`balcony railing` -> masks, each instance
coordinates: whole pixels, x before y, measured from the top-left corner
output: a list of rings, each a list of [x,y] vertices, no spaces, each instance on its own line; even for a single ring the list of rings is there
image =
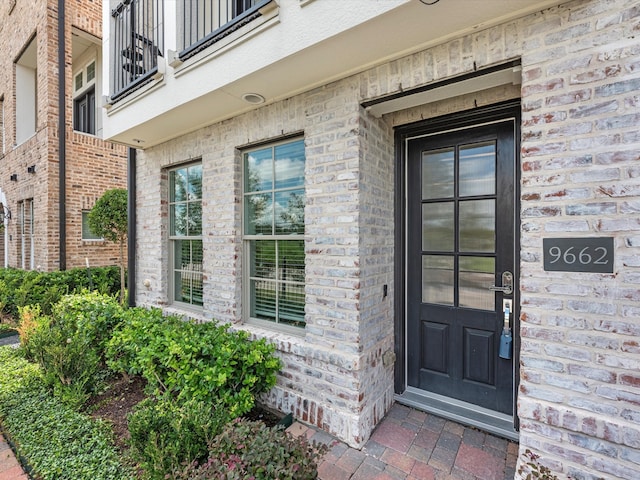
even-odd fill
[[[112,58],[111,99],[116,100],[145,83],[158,71],[158,56],[162,56],[164,48],[164,17],[163,0],[124,0],[111,12],[112,18],[112,41],[113,45]]]
[[[184,60],[204,49],[261,15],[260,9],[273,0],[179,0],[179,15],[180,21],[178,27],[178,42],[180,50],[179,57]]]

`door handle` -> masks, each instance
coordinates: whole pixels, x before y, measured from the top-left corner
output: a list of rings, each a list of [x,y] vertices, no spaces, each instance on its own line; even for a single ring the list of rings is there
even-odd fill
[[[506,295],[511,295],[513,292],[513,274],[508,271],[503,272],[501,277],[502,281],[502,286],[491,285],[488,290],[493,291],[500,292]]]

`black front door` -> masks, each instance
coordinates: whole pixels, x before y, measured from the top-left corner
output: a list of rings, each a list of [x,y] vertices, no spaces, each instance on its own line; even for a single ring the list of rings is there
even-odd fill
[[[407,383],[409,387],[458,400],[509,415],[513,414],[514,352],[505,331],[505,306],[509,309],[507,325],[513,338],[514,315],[513,294],[503,282],[517,288],[515,248],[514,174],[516,153],[514,135],[515,119],[414,136],[406,141],[407,175],[406,325],[407,343]]]

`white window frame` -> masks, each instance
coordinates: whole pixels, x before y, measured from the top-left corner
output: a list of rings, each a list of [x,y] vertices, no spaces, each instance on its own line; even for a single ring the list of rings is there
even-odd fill
[[[171,304],[180,308],[198,312],[202,312],[204,305],[204,286],[203,282],[204,278],[202,265],[203,257],[199,264],[190,262],[187,265],[192,265],[196,268],[176,268],[176,250],[178,241],[200,242],[200,248],[203,254],[203,242],[202,231],[197,235],[179,235],[175,234],[173,224],[174,219],[172,206],[180,204],[187,205],[188,212],[188,205],[199,201],[200,205],[200,224],[202,227],[202,194],[199,199],[195,198],[190,198],[188,193],[186,201],[178,201],[172,200],[172,173],[182,169],[187,169],[199,166],[202,179],[202,161],[198,161],[180,165],[173,167],[167,170],[167,199],[169,224],[168,227],[168,248],[169,252],[168,279],[168,299]],[[183,272],[187,277],[193,275],[189,280],[199,279],[202,283],[201,290],[202,297],[201,302],[186,302],[181,299],[176,298],[176,272]],[[195,290],[191,289],[192,298]],[[187,223],[190,219],[187,215]]]
[[[275,151],[276,147],[297,142],[304,142],[303,137],[293,137],[243,150],[242,155],[243,197],[242,209],[243,213],[243,263],[244,267],[242,278],[243,305],[242,314],[243,322],[290,334],[301,336],[305,335],[306,325],[306,320],[303,313],[304,325],[296,326],[281,322],[279,305],[280,285],[290,285],[301,289],[304,297],[304,289],[305,281],[290,281],[281,278],[278,272],[276,279],[267,279],[267,282],[274,283],[277,290],[276,297],[275,316],[274,320],[257,318],[251,315],[253,302],[252,281],[262,281],[257,277],[252,277],[253,260],[251,249],[251,242],[259,240],[275,240],[276,269],[279,273],[281,267],[278,266],[278,252],[282,242],[291,241],[302,241],[304,246],[304,232],[292,234],[248,234],[247,229],[247,202],[252,192],[247,190],[247,173],[246,160],[248,154],[270,148]],[[283,193],[291,190],[275,188],[274,182],[274,188],[268,192],[274,194],[273,200],[275,204],[275,196],[279,193]],[[302,182],[294,187],[295,191],[305,188],[304,173]],[[303,263],[306,256],[303,249]],[[275,211],[273,219],[275,223]],[[306,306],[306,297],[304,302]]]

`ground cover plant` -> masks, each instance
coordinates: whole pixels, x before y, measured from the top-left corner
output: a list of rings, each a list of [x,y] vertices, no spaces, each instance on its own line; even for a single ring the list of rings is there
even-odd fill
[[[123,307],[114,297],[86,292],[80,295],[65,296],[46,313],[37,305],[21,306],[19,330],[22,348],[0,359],[0,372],[13,371],[2,363],[20,361],[20,371],[27,371],[38,380],[29,381],[26,393],[5,388],[0,384],[0,419],[21,454],[34,466],[34,479],[95,478],[181,479],[189,467],[203,479],[213,474],[211,458],[241,459],[241,463],[225,463],[221,468],[235,470],[227,478],[245,478],[236,476],[239,471],[248,472],[246,478],[316,479],[316,459],[325,450],[308,445],[306,439],[294,440],[284,432],[265,427],[263,422],[253,422],[250,427],[230,420],[243,415],[251,415],[258,395],[273,387],[281,364],[272,345],[263,340],[251,340],[247,333],[214,323],[195,323],[173,316],[164,316],[160,310]],[[80,439],[91,447],[89,452],[71,447],[47,433],[49,428]],[[269,452],[279,477],[269,477],[273,471],[257,469],[261,452]],[[86,465],[87,476],[65,476],[67,465]],[[119,452],[122,463],[112,464],[107,450]],[[239,444],[246,445],[242,458],[236,453]],[[31,420],[32,409],[39,421]]]
[[[43,380],[40,368],[35,364],[26,360],[18,349],[6,346],[0,348],[0,416],[3,430],[16,446],[21,457],[27,458],[34,478],[64,480],[125,480],[135,478],[134,471],[121,463],[119,453],[113,445],[110,431],[107,425],[78,412],[53,396]]]

